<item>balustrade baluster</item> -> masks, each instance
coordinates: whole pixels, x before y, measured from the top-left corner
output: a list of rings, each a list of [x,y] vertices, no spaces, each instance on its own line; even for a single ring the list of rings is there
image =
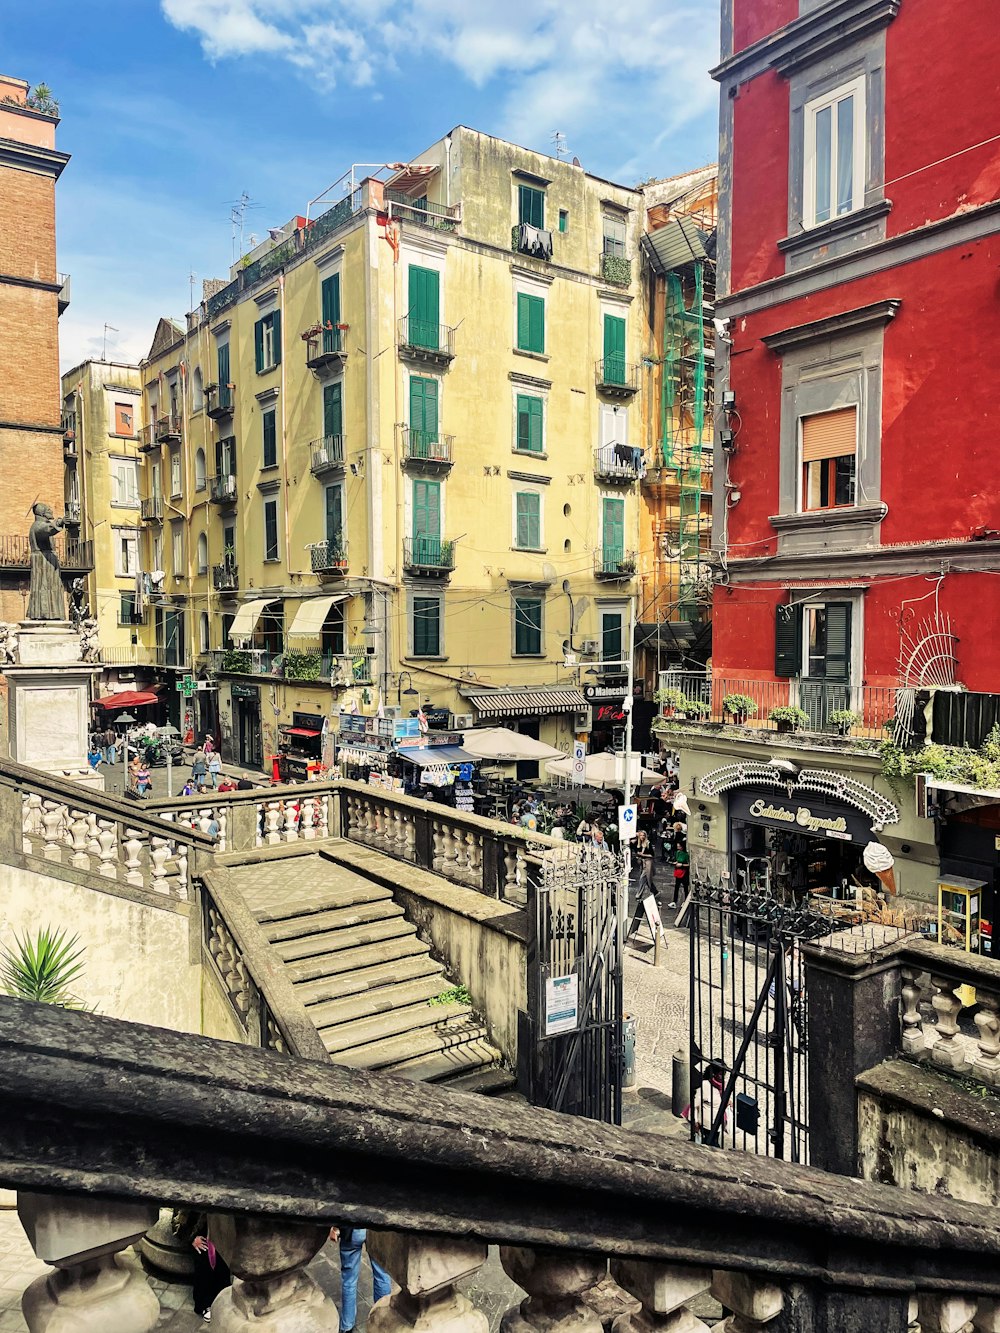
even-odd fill
[[[517,898],[518,849],[517,845],[512,843],[506,843],[503,850],[504,882],[501,897],[506,902]]]
[[[963,1004],[954,991],[954,982],[945,977],[931,974],[931,982],[936,991],[931,1000],[937,1015],[936,1040],[931,1048],[931,1057],[934,1063],[949,1069],[958,1070],[964,1067],[967,1061],[966,1051],[959,1037],[958,1020]]]
[[[189,880],[189,848],[185,842],[178,841],[172,845],[172,853],[177,868],[176,883],[176,896],[184,901],[188,898]]]
[[[215,814],[219,825],[218,848],[219,852],[226,852],[228,847],[228,836],[229,822],[228,807],[224,806],[220,806]]]
[[[22,796],[22,808],[23,812],[22,827],[23,838],[22,845],[25,854],[32,854],[35,849],[35,840],[42,834],[42,798],[37,792],[31,792]]]
[[[416,862],[416,825],[415,820],[411,812],[407,811],[403,815],[403,859],[412,862]]]
[[[269,845],[274,845],[281,842],[280,828],[281,818],[280,801],[273,800],[265,803],[265,822],[264,841]]]
[[[116,879],[118,874],[118,827],[116,821],[112,819],[102,819],[99,824],[98,841],[99,873],[107,878]]]
[[[642,1309],[636,1314],[626,1314],[617,1318],[612,1326],[612,1333],[701,1333],[709,1327],[690,1313],[687,1302],[709,1289],[712,1279],[711,1270],[684,1267],[655,1261],[612,1260],[611,1275],[621,1287],[639,1300]]]
[[[916,968],[904,966],[901,970],[902,979],[901,994],[901,1020],[902,1024],[901,1047],[903,1053],[915,1057],[925,1054],[927,1047],[927,1040],[924,1030],[920,1007],[923,990]]]
[[[432,817],[431,826],[431,869],[436,872],[442,873],[444,861],[444,829],[439,819]]]
[[[370,1254],[399,1285],[400,1290],[382,1299],[373,1308],[366,1323],[370,1333],[478,1333],[489,1333],[489,1321],[456,1287],[457,1282],[474,1274],[487,1259],[487,1247],[479,1242],[451,1238],[369,1231],[367,1241]]]
[[[443,844],[443,867],[442,872],[445,878],[454,881],[458,878],[458,833],[452,825],[446,824],[443,828],[444,839]]]
[[[47,799],[43,804],[43,812],[41,816],[43,844],[42,854],[45,859],[61,862],[63,858],[62,853],[62,828],[64,807],[61,803]]]
[[[713,1273],[711,1291],[713,1296],[734,1313],[716,1327],[719,1333],[752,1333],[770,1323],[780,1315],[784,1307],[784,1293],[780,1287],[766,1278],[753,1274],[716,1269]]]
[[[141,854],[143,847],[141,830],[126,827],[124,844],[125,858],[125,879],[127,883],[140,887],[144,885],[141,861]]]
[[[300,808],[300,835],[303,840],[311,841],[315,839],[315,826],[317,798],[308,795],[302,800]]]
[[[284,833],[284,841],[289,842],[297,841],[298,837],[299,813],[299,802],[295,800],[288,800],[283,811]]]
[[[86,849],[90,858],[100,858],[100,844],[98,838],[99,828],[96,812],[90,810],[87,814],[87,832]]]
[[[315,820],[316,830],[316,836],[321,839],[327,839],[330,835],[330,826],[331,800],[336,798],[327,793],[316,796],[315,802],[316,816]]]
[[[560,1333],[603,1333],[602,1323],[595,1311],[581,1299],[585,1293],[606,1276],[607,1266],[605,1259],[593,1255],[563,1250],[535,1250],[525,1247],[501,1246],[500,1261],[507,1275],[528,1294],[519,1306],[508,1311],[501,1320],[501,1333],[548,1333],[557,1325]]]
[[[70,813],[70,830],[72,853],[70,864],[77,868],[86,870],[90,868],[91,859],[87,849],[89,830],[89,823],[86,811],[75,810]]]
[[[151,835],[149,839],[150,885],[151,891],[169,895],[169,887],[166,877],[165,868],[170,855],[167,840],[161,836]]]
[[[483,838],[481,832],[477,829],[468,831],[466,836],[468,849],[468,882],[471,888],[481,889],[483,872]]]
[[[997,1013],[1000,1008],[1000,997],[994,994],[982,992],[977,987],[977,996],[979,1011],[975,1016],[974,1020],[979,1032],[979,1053],[974,1062],[974,1073],[985,1082],[994,1085],[1000,1082],[1000,1018]]]
[[[960,1295],[932,1293],[919,1293],[918,1298],[918,1319],[921,1333],[966,1333],[974,1327],[970,1322],[976,1314],[977,1304],[975,1299]]]
[[[340,1319],[335,1305],[305,1269],[326,1242],[330,1227],[286,1222],[272,1217],[222,1215],[209,1218],[209,1237],[230,1266],[234,1283],[217,1297],[212,1307],[212,1324],[227,1333],[273,1329],[273,1333],[337,1333]]]

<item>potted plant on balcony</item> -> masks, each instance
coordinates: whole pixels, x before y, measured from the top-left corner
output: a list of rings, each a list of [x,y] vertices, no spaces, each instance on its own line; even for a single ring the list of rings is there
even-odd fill
[[[729,715],[737,725],[744,725],[749,718],[757,714],[757,702],[750,696],[739,693],[732,693],[725,696],[722,701],[724,715]]]
[[[221,671],[239,674],[250,674],[253,669],[252,655],[248,650],[238,649],[228,649],[223,651],[221,659]]]
[[[687,702],[682,690],[676,687],[669,687],[655,691],[654,699],[662,708],[662,716],[671,717],[677,712],[685,712],[684,707]]]
[[[783,705],[771,709],[768,716],[771,721],[775,722],[778,733],[791,733],[809,724],[810,719],[808,714],[802,709],[793,705]]]
[[[633,575],[636,571],[636,560],[634,556],[627,556],[618,561],[617,570],[619,574]]]
[[[703,699],[685,699],[679,711],[688,721],[703,721],[711,715],[711,705]]]
[[[841,736],[846,736],[860,720],[860,715],[849,709],[842,709],[831,712],[829,721]]]
[[[321,655],[317,652],[305,652],[297,650],[286,650],[283,659],[283,674],[286,679],[313,681],[320,679],[321,665]]]

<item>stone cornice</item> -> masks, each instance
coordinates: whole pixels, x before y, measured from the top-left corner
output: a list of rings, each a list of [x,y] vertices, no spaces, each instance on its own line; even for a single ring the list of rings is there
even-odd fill
[[[847,526],[863,522],[881,522],[887,513],[886,505],[878,503],[868,505],[846,506],[825,510],[816,510],[773,515],[768,519],[777,531],[819,530],[832,526]]]
[[[63,169],[70,159],[70,155],[57,150],[0,137],[0,165],[50,176],[55,180],[59,177]]]
[[[803,324],[796,325],[762,337],[764,344],[773,352],[782,353],[796,347],[850,333],[854,333],[888,323],[897,313],[902,301],[896,297]]]
[[[936,542],[910,546],[882,546],[844,552],[819,551],[813,554],[799,553],[728,561],[727,570],[730,584],[765,582],[798,583],[802,581],[840,582],[846,579],[865,579],[871,581],[881,577],[911,574],[940,573],[942,562],[947,561],[949,572],[980,572],[1000,570],[1000,540],[964,541]]]
[[[771,69],[787,76],[806,64],[815,63],[858,38],[888,25],[898,12],[902,0],[829,0],[826,4],[803,15],[723,61],[709,72],[719,82],[744,81]]]

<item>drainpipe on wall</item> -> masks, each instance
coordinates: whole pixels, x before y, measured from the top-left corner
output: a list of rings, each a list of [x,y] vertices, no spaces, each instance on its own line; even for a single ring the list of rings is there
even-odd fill
[[[279,377],[279,390],[281,433],[282,495],[285,559],[285,566],[289,581],[293,572],[300,575],[302,571],[292,571],[290,536],[286,440],[285,436],[286,424],[286,363],[283,346],[282,348]],[[279,296],[278,305],[281,317],[282,342],[286,342],[284,298],[285,290],[285,277],[283,272],[278,275]]]

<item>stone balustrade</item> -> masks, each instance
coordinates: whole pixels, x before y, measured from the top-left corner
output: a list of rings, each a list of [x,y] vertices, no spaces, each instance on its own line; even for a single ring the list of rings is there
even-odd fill
[[[1000,963],[920,940],[911,939],[895,950],[900,974],[900,1047],[902,1054],[952,1073],[975,1078],[992,1087],[1000,1087]],[[965,1010],[973,1010],[970,1021],[962,1022]]]
[[[839,1333],[999,1333],[1000,1217],[995,1209],[892,1188],[751,1155],[737,1155],[367,1072],[79,1013],[0,999],[0,1186],[15,1187],[28,1239],[54,1271],[28,1288],[22,1306],[30,1333],[79,1330],[151,1333],[159,1314],[140,1270],[120,1256],[165,1203],[208,1211],[210,1237],[231,1266],[235,1283],[214,1302],[212,1323],[228,1332],[335,1333],[338,1311],[305,1271],[334,1221],[369,1228],[370,1250],[394,1278],[395,1288],[369,1316],[373,1333],[488,1333],[488,1321],[463,1290],[497,1243],[503,1268],[524,1295],[502,1316],[500,1333],[748,1333],[752,1330]]]

